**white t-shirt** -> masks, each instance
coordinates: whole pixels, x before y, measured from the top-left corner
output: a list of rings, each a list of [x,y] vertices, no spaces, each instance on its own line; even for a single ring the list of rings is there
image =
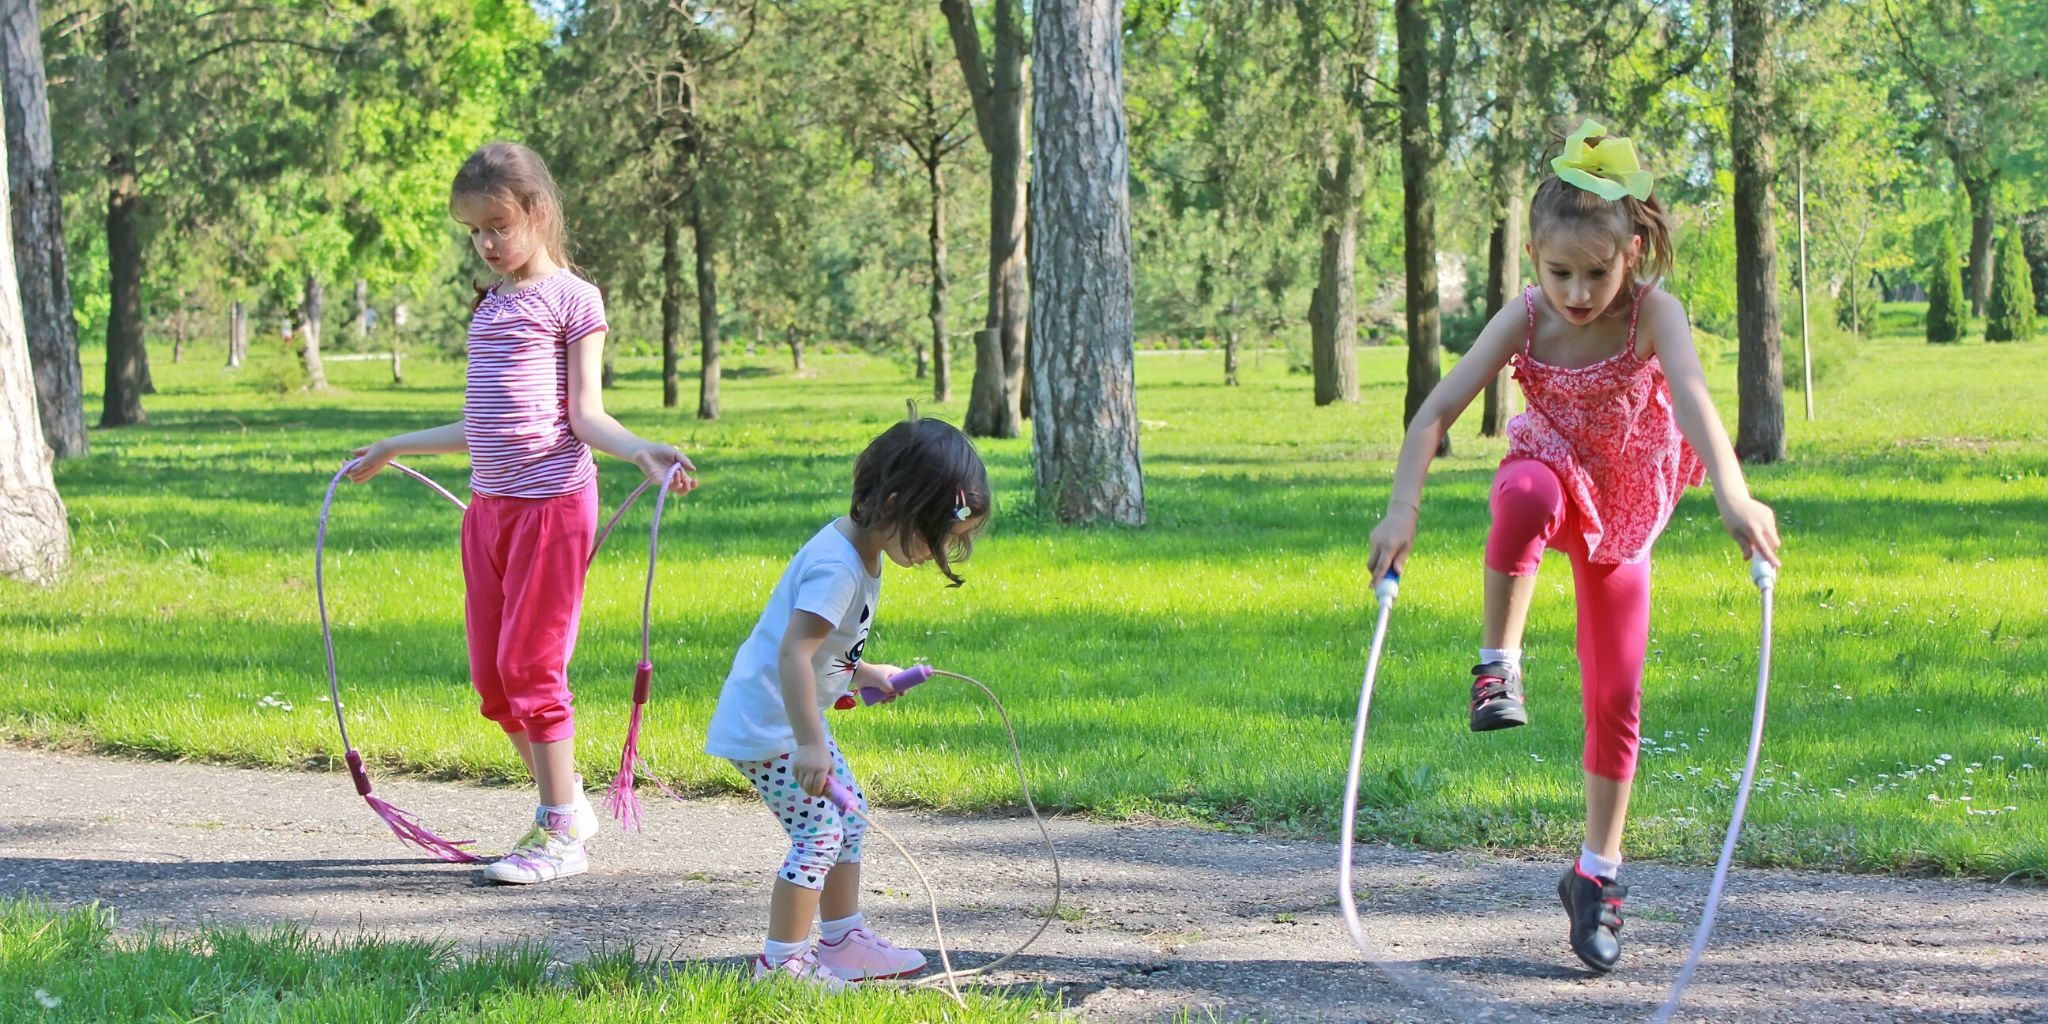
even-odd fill
[[[774,589],[759,620],[736,655],[708,729],[706,753],[734,760],[764,760],[796,751],[798,747],[783,701],[779,668],[780,648],[793,612],[808,611],[835,625],[813,657],[819,714],[847,692],[861,660],[879,595],[880,577],[868,571],[857,549],[835,521],[814,535],[795,555]]]

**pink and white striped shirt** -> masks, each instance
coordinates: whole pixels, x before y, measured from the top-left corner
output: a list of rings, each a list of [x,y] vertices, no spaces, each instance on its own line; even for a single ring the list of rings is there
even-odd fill
[[[589,447],[574,436],[568,418],[568,344],[608,329],[600,291],[565,268],[508,293],[496,286],[482,297],[468,328],[464,431],[472,462],[471,490],[477,494],[500,497],[545,498],[576,492],[594,482],[597,473]]]

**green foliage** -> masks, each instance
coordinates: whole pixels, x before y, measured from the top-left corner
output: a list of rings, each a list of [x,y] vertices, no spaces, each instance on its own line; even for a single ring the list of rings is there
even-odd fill
[[[1963,285],[1960,261],[1950,232],[1942,231],[1931,264],[1927,267],[1930,303],[1926,321],[1926,340],[1931,343],[1950,343],[1960,341],[1968,330],[1969,318],[1968,297]]]
[[[2035,298],[2031,280],[2031,270],[2026,261],[2020,229],[2016,226],[2006,232],[1994,263],[1994,278],[1987,306],[1986,339],[1990,341],[2026,341],[2031,339],[2035,324]]]

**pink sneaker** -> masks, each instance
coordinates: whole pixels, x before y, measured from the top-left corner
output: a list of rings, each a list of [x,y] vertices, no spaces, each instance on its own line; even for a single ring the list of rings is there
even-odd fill
[[[789,980],[815,986],[827,992],[840,992],[849,987],[847,983],[825,969],[813,951],[807,951],[800,955],[771,966],[763,956],[757,954],[753,962],[753,978],[756,982]]]
[[[849,981],[883,980],[911,975],[923,970],[927,964],[925,956],[918,951],[900,948],[864,928],[853,928],[837,944],[821,941],[816,947],[816,957],[820,964],[835,977]]]

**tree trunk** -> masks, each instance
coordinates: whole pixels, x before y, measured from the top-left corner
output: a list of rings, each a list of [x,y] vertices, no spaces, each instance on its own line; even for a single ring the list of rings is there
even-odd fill
[[[173,361],[174,365],[182,362],[182,351],[186,340],[187,326],[187,311],[186,296],[181,293],[179,306],[172,316],[173,343]]]
[[[1224,331],[1225,346],[1224,357],[1225,383],[1227,387],[1239,387],[1240,336],[1235,313],[1235,305],[1234,300],[1226,315],[1227,319]]]
[[[1025,330],[1029,319],[1028,266],[1026,251],[1027,195],[1024,185],[1025,160],[1023,104],[1024,39],[1019,0],[995,0],[993,67],[983,62],[978,31],[970,0],[941,0],[954,48],[974,99],[978,133],[990,157],[991,211],[988,308],[985,329],[976,335],[977,359],[964,429],[971,435],[1006,438],[1020,435],[1026,352]]]
[[[370,320],[371,316],[371,309],[369,301],[368,284],[365,279],[359,278],[355,281],[354,294],[356,312],[354,320],[358,342],[366,342],[371,332]]]
[[[1486,301],[1487,321],[1510,301],[1514,301],[1520,290],[1519,267],[1519,195],[1509,200],[1507,212],[1496,220],[1490,235]],[[1504,367],[1489,379],[1484,391],[1480,434],[1487,437],[1500,436],[1505,427],[1511,370]]]
[[[53,583],[68,565],[70,540],[66,512],[51,475],[53,452],[45,441],[14,263],[10,217],[0,209],[0,575],[35,583]]]
[[[0,75],[4,75],[7,166],[20,292],[44,438],[60,459],[87,455],[88,442],[82,407],[82,381],[76,324],[66,270],[61,196],[50,129],[37,0],[11,0],[0,7]]]
[[[1730,130],[1734,175],[1734,218],[1738,330],[1738,428],[1734,446],[1740,459],[1765,464],[1781,460],[1785,453],[1782,365],[1772,182],[1772,140],[1768,130],[1773,79],[1772,0],[1732,0],[1732,94]]]
[[[680,259],[680,226],[672,213],[664,219],[663,229],[662,288],[662,347],[663,407],[678,408],[680,401],[679,364],[683,313]]]
[[[1404,245],[1406,316],[1408,353],[1403,425],[1408,425],[1441,376],[1440,362],[1441,328],[1436,260],[1437,250],[1435,210],[1442,146],[1430,119],[1431,14],[1421,9],[1422,0],[1395,0],[1400,92],[1401,159],[1404,189]],[[1446,430],[1438,449],[1439,457],[1450,452],[1450,435]]]
[[[701,194],[692,198],[691,225],[695,262],[695,275],[699,320],[699,339],[701,358],[700,399],[697,415],[699,419],[716,420],[720,415],[720,344],[717,305],[715,255],[715,225],[705,210]]]
[[[928,242],[931,270],[931,289],[929,313],[931,324],[931,367],[934,402],[943,404],[951,400],[950,356],[947,331],[948,317],[948,245],[945,218],[945,196],[942,166],[935,148],[933,157],[927,161],[930,207]],[[920,357],[919,376],[923,377],[924,367]]]
[[[246,354],[247,330],[246,308],[242,301],[234,301],[231,306],[228,343],[228,368],[237,368],[241,366]]]
[[[1128,148],[1121,83],[1121,0],[1070,0],[1037,7],[1034,44],[1033,177],[1038,216],[1031,233],[1034,412],[1033,444],[1038,500],[1066,523],[1110,522],[1138,525],[1145,519],[1135,402]]]
[[[1513,24],[1504,29],[1496,89],[1495,122],[1498,126],[1492,157],[1492,190],[1493,226],[1490,235],[1485,307],[1488,319],[1519,297],[1522,287],[1520,275],[1522,248],[1522,191],[1526,158],[1517,113],[1523,88],[1529,28]],[[1510,368],[1504,367],[1490,379],[1484,391],[1480,435],[1494,438],[1504,432],[1512,396]]]
[[[402,352],[404,329],[407,322],[407,308],[405,303],[397,303],[393,305],[391,331],[391,360],[392,384],[397,385],[403,384],[402,369]]]
[[[1334,126],[1325,121],[1317,125],[1316,203],[1321,226],[1317,287],[1313,290],[1310,310],[1313,399],[1317,407],[1340,401],[1356,403],[1359,398],[1356,364],[1357,333],[1354,288],[1358,201],[1360,197],[1359,114],[1347,108]],[[1313,92],[1319,97],[1331,92],[1330,47],[1320,8],[1297,4],[1296,13],[1301,25],[1304,60],[1312,64]]]
[[[1972,318],[1984,317],[1992,280],[1994,256],[1992,243],[1995,224],[1995,178],[1991,176],[1971,176],[1961,180],[1971,204],[1971,241],[1969,255],[1969,289]]]
[[[793,361],[793,372],[801,376],[804,370],[804,364],[803,360],[804,352],[802,332],[796,329],[791,329],[788,333],[788,339]]]
[[[324,306],[324,286],[316,275],[309,274],[306,281],[302,310],[301,339],[301,354],[307,378],[307,390],[323,391],[328,388],[320,349]]]

